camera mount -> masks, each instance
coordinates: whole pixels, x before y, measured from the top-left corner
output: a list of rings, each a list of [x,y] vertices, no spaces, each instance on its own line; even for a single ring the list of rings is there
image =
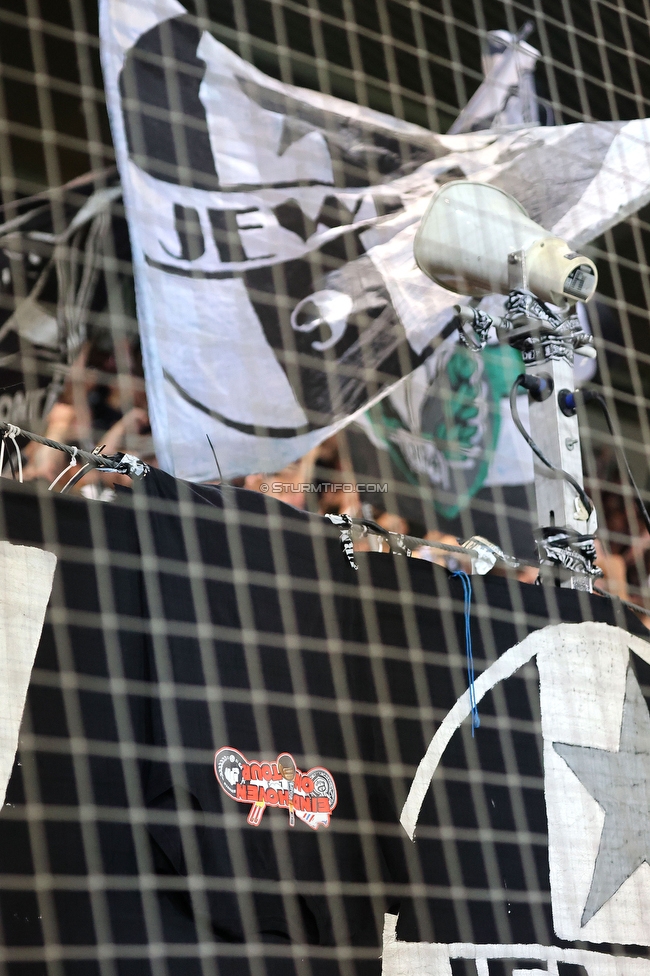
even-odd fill
[[[576,301],[586,302],[594,295],[598,272],[589,257],[573,252],[569,244],[532,220],[518,201],[496,186],[465,180],[446,183],[433,195],[416,234],[413,251],[417,265],[428,277],[447,290],[476,299],[489,295],[507,295],[504,316],[494,317],[475,307],[456,305],[461,342],[478,353],[487,343],[489,334],[521,351],[525,371],[513,385],[510,397],[513,420],[535,454],[534,471],[538,526],[536,533],[542,581],[558,582],[562,586],[591,591],[594,578],[602,574],[595,565],[596,553],[594,542],[597,522],[594,505],[584,491],[577,411],[563,410],[557,396],[574,394],[574,356],[596,357],[592,337],[585,333],[576,314]],[[529,392],[530,435],[521,422],[517,408],[517,395],[521,386]]]
[[[560,312],[550,308],[525,287],[526,282],[520,279],[507,297],[505,316],[501,318],[492,317],[474,307],[455,306],[460,322],[459,337],[466,346],[477,351],[487,343],[490,330],[494,329],[500,342],[506,342],[521,352],[526,372],[516,382],[511,400],[515,422],[535,453],[535,489],[539,530],[536,535],[543,581],[559,580],[560,585],[591,591],[593,580],[602,573],[595,565],[596,553],[594,542],[597,520],[594,507],[584,492],[577,411],[567,411],[564,403],[567,393],[574,391],[574,355],[595,357],[593,338],[583,331],[573,305]],[[516,402],[517,394],[523,387],[529,394],[530,436],[518,418]],[[521,260],[511,262],[515,269],[523,267]]]

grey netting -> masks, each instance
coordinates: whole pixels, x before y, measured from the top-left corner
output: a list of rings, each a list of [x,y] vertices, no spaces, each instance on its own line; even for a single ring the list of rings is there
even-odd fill
[[[465,599],[457,541],[484,535],[507,555],[489,575],[471,575],[471,626],[476,679],[526,636],[547,626],[597,621],[644,636],[643,618],[613,596],[649,609],[650,535],[617,452],[624,449],[646,504],[650,504],[648,207],[628,217],[582,249],[599,267],[598,292],[587,313],[599,359],[585,386],[605,396],[616,437],[595,402],[579,412],[586,489],[597,507],[601,596],[534,584],[534,485],[475,481],[467,499],[407,467],[391,436],[406,424],[386,398],[283,472],[247,468],[220,484],[189,485],[158,469],[147,408],[129,236],[106,108],[95,0],[1,0],[0,28],[0,420],[89,451],[138,455],[152,468],[132,489],[126,477],[92,475],[64,497],[46,488],[67,464],[17,438],[29,484],[15,483],[16,441],[5,438],[0,505],[2,540],[55,552],[58,564],[0,824],[0,972],[12,976],[180,976],[379,973],[385,915],[398,916],[397,939],[443,945],[446,960],[435,973],[424,957],[386,972],[494,976],[529,969],[570,976],[590,970],[585,951],[639,957],[637,973],[647,972],[650,937],[567,936],[552,913],[539,672],[533,659],[479,700],[480,728],[466,718],[453,735],[422,803],[414,844],[399,819],[429,741],[468,687]],[[644,119],[650,87],[650,5],[646,1],[562,0],[516,3],[481,0],[184,0],[168,4],[189,38],[207,32],[269,77],[364,106],[445,134],[480,84],[488,31],[534,28],[527,41],[541,51],[535,74],[540,122],[548,124]],[[184,105],[175,58],[161,31],[162,49],[136,56],[172,79],[159,106],[126,71],[123,81],[132,157],[154,172],[163,140],[172,139],[180,188],[212,188],[199,142],[186,139],[201,127]],[[478,411],[463,356],[455,345],[426,401],[432,441],[457,449]],[[327,512],[380,523],[387,530],[443,544],[417,560],[403,554],[413,539],[387,545],[357,532],[353,569]],[[347,376],[363,376],[365,402],[422,361],[396,340],[391,360],[350,359]],[[255,796],[233,786],[244,764],[277,764],[284,753],[294,758],[296,780],[269,768],[267,807],[257,805],[258,826],[245,820]],[[317,378],[299,346],[286,343],[282,367],[297,388],[315,377],[333,401],[338,377],[326,356]],[[430,150],[405,138],[363,163],[380,180],[390,153],[408,176]],[[650,665],[632,637],[628,702],[637,686],[650,701]],[[289,286],[278,271],[271,290],[255,281],[259,303],[287,317]],[[189,261],[201,232],[189,207],[176,216]],[[239,240],[238,225],[213,219],[214,243],[230,253]],[[633,850],[648,872],[647,836],[637,825]],[[494,959],[471,959],[466,945],[496,946]],[[323,257],[324,270],[344,275],[339,253]],[[340,174],[357,165],[349,145],[339,156]],[[498,411],[518,368],[502,388],[489,387]],[[368,260],[347,240],[346,260]],[[307,416],[314,429],[324,425],[317,405]],[[488,353],[483,382],[499,367]],[[545,172],[526,175],[545,191]],[[92,198],[89,218],[70,226]],[[215,752],[227,773],[214,776]],[[277,427],[271,402],[264,424]]]

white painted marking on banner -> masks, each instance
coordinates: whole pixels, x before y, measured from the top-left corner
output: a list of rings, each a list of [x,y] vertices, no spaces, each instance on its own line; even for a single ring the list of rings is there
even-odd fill
[[[6,541],[0,541],[0,807],[4,802],[7,785],[12,771],[30,676],[42,630],[45,613],[51,590],[57,559],[54,554],[37,548],[13,545]]]
[[[560,939],[633,945],[650,945],[650,866],[641,859],[648,846],[647,756],[650,745],[648,737],[648,710],[630,666],[630,650],[647,662],[650,657],[650,646],[639,638],[603,624],[587,623],[565,629],[559,640],[550,641],[538,658],[542,728],[544,743],[544,786],[548,826],[552,916],[555,933]],[[624,725],[624,701],[639,714]],[[630,740],[630,735],[638,736],[638,743]]]
[[[650,961],[646,958],[617,956],[595,951],[541,945],[452,943],[447,945],[438,943],[410,943],[397,940],[396,936],[397,916],[386,914],[384,918],[384,929],[382,963],[382,976],[451,976],[451,959],[475,960],[477,968],[477,976],[486,973],[488,960],[531,960],[546,964],[546,969],[532,970],[528,969],[521,971],[529,976],[539,973],[557,975],[559,962],[583,966],[589,976],[650,976]]]
[[[580,624],[567,624],[553,625],[531,634],[520,643],[509,649],[493,664],[476,679],[475,690],[477,703],[499,682],[509,677],[541,651],[552,651],[555,647],[560,654],[566,641],[576,641],[595,648],[603,643],[610,643],[615,635],[625,633],[607,624],[588,622]],[[413,839],[420,810],[430,783],[442,756],[454,733],[471,711],[468,690],[456,702],[443,720],[418,767],[401,814],[400,821],[409,837]],[[650,663],[650,645],[641,638],[625,634],[626,646],[630,648],[644,660]]]
[[[420,810],[430,783],[437,768],[443,753],[455,732],[471,711],[469,689],[459,698],[443,720],[418,767],[401,814],[400,821],[410,838],[413,839]],[[538,634],[535,633],[508,650],[492,665],[477,678],[475,684],[475,693],[477,704],[498,683],[511,675],[530,660],[538,651]]]

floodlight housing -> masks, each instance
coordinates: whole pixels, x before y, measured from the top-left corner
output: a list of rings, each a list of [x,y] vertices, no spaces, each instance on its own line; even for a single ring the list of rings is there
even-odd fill
[[[436,283],[457,294],[477,297],[492,294],[507,294],[517,285],[527,288],[540,299],[562,308],[579,300],[585,302],[593,296],[597,283],[597,269],[590,259],[574,252],[566,241],[553,235],[531,219],[518,201],[503,190],[489,184],[461,180],[448,182],[434,194],[421,221],[414,243],[414,254],[418,267]],[[513,275],[513,264],[519,263],[519,282]]]

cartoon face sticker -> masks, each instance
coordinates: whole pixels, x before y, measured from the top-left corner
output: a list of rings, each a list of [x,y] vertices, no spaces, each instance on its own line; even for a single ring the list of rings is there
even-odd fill
[[[337,792],[333,777],[325,768],[316,767],[303,774],[290,754],[281,754],[274,763],[249,761],[238,750],[225,746],[216,753],[214,763],[215,775],[224,792],[237,802],[248,803],[251,807],[247,820],[253,826],[259,825],[266,807],[285,807],[289,814],[289,825],[294,826],[296,817],[315,830],[329,825],[331,814],[337,803]]]
[[[215,758],[215,773],[220,783],[224,789],[232,798],[236,798],[237,787],[242,781],[242,772],[245,761],[244,757],[236,750],[220,750],[219,757],[219,767]]]

